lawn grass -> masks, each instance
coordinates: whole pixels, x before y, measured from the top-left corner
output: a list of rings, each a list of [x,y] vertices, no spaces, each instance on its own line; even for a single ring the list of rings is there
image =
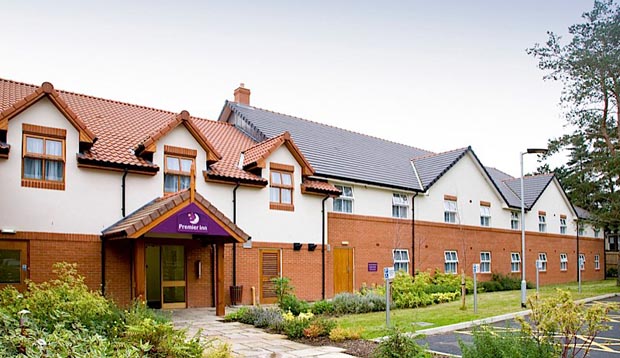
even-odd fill
[[[473,295],[466,295],[466,310],[461,310],[461,300],[453,302],[412,309],[391,309],[391,326],[397,326],[404,331],[411,332],[417,330],[436,327],[485,318],[508,313],[517,312],[523,310],[520,305],[520,291],[510,291],[483,293],[478,294],[478,312],[474,315],[473,308]],[[544,298],[555,294],[557,288],[569,291],[574,299],[581,299],[611,293],[620,293],[620,287],[616,287],[616,279],[611,279],[606,281],[582,282],[582,292],[578,293],[578,283],[551,285],[540,287],[540,296]],[[350,315],[337,318],[338,325],[342,327],[355,328],[363,328],[362,338],[369,339],[387,335],[385,311],[364,314]],[[528,297],[535,295],[536,289],[529,289],[527,293]],[[415,322],[424,322],[432,324],[427,326],[418,326]]]

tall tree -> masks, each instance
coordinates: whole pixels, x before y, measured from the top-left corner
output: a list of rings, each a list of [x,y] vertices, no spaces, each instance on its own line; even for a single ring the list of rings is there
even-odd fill
[[[564,44],[561,37],[550,31],[546,44],[537,44],[526,52],[539,60],[539,68],[546,72],[544,79],[563,82],[563,90],[560,100],[570,132],[562,136],[549,141],[550,155],[567,149],[570,158],[565,165],[555,170],[573,203],[590,211],[597,222],[614,231],[620,229],[620,13],[620,7],[612,0],[595,0],[593,10],[582,14],[583,22],[569,27],[570,41]]]

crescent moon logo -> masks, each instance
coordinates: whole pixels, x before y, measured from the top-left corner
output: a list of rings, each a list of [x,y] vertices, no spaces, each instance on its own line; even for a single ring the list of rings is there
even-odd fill
[[[198,223],[200,220],[200,218],[198,214],[196,213],[191,213],[190,216],[190,221],[189,219],[190,224],[194,225]]]

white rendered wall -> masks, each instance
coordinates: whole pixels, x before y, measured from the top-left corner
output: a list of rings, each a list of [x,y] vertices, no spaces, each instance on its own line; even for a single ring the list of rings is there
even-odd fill
[[[269,180],[269,162],[290,165],[294,165],[293,196],[294,211],[273,210],[269,208],[269,187],[260,188],[240,188],[237,197],[237,224],[252,237],[253,242],[291,243],[295,242],[321,244],[321,195],[301,194],[300,188],[301,180],[301,167],[285,146],[281,146],[267,158],[266,168],[262,170],[262,176]],[[228,191],[232,193],[232,186]]]
[[[412,192],[408,192],[400,190],[357,183],[332,180],[328,180],[331,184],[351,187],[353,191],[353,204],[352,214],[359,215],[383,217],[392,217],[392,199],[394,193],[403,194],[407,195],[409,206],[407,210],[407,218],[411,218],[411,204]],[[326,203],[326,211],[333,212],[333,199],[329,199]]]
[[[7,140],[11,147],[9,159],[0,159],[0,196],[4,204],[0,212],[0,227],[24,231],[62,233],[101,234],[101,230],[116,220],[120,213],[121,201],[120,174],[98,170],[78,168],[76,156],[79,146],[79,133],[48,99],[42,99],[9,121]],[[22,157],[22,123],[63,129],[67,130],[66,143],[65,190],[56,190],[21,187]]]
[[[471,154],[468,153],[448,171],[428,190],[427,194],[421,194],[416,199],[416,219],[425,221],[438,222],[444,223],[444,195],[457,196],[457,217],[456,224],[475,226],[480,226],[480,201],[489,202],[491,215],[490,228],[510,229],[510,211],[506,210],[503,200]]]

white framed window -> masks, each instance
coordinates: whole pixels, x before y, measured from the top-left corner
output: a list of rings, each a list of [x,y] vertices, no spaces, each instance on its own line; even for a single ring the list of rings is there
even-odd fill
[[[352,213],[353,211],[353,200],[354,200],[352,187],[348,186],[340,185],[335,185],[335,187],[339,189],[342,193],[339,197],[334,199],[333,204],[333,212]]]
[[[445,273],[449,273],[456,274],[458,271],[458,258],[457,251],[446,251],[444,252],[445,260]]]
[[[480,272],[483,273],[490,273],[491,271],[491,253],[489,252],[481,252],[480,255]]]
[[[594,234],[594,238],[600,238],[600,228],[596,227],[593,230]]]
[[[594,264],[595,270],[600,270],[600,259],[599,255],[594,255]]]
[[[585,270],[585,264],[586,258],[585,254],[581,253],[579,255],[579,262],[580,270],[583,271]]]
[[[538,226],[539,228],[539,232],[543,233],[547,231],[546,214],[541,214],[540,212],[538,216],[539,222]]]
[[[567,265],[568,261],[567,254],[565,253],[561,253],[560,256],[560,270],[563,271],[567,271]]]
[[[511,229],[515,230],[519,230],[520,228],[520,224],[519,213],[515,211],[511,211],[511,220],[510,225],[511,223]]]
[[[584,236],[585,234],[585,229],[583,224],[578,225],[578,235],[580,236]]]
[[[392,202],[392,217],[397,218],[407,218],[407,214],[409,207],[408,198],[406,194],[393,193]]]
[[[520,253],[512,252],[511,255],[511,272],[520,272],[521,260]]]
[[[444,222],[449,223],[456,223],[457,215],[457,204],[456,200],[451,200],[445,199],[444,202]]]
[[[566,218],[561,216],[560,219],[560,234],[566,234],[567,229]]]
[[[490,222],[491,218],[490,207],[485,205],[481,205],[480,208],[480,225],[486,227],[490,227]]]
[[[403,271],[409,273],[409,253],[407,249],[394,249],[393,252],[393,266],[395,271]]]
[[[547,270],[547,254],[545,253],[539,253],[538,256],[538,260],[540,261],[541,265],[540,272],[546,272]]]

